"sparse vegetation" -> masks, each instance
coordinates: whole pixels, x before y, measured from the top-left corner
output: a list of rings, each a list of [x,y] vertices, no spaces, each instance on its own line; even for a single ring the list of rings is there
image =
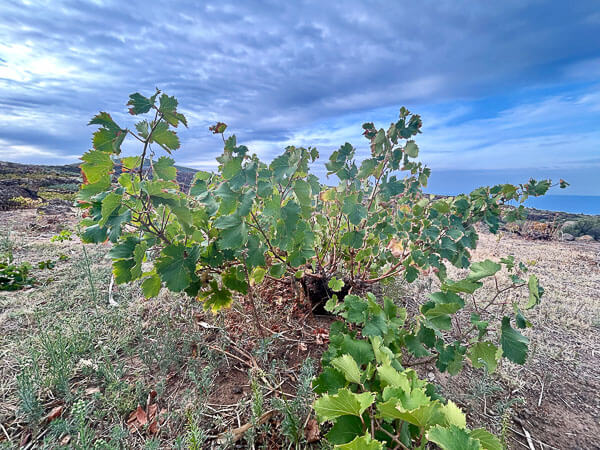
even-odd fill
[[[563,232],[568,233],[576,237],[588,235],[596,240],[600,240],[600,217],[597,216],[593,217],[589,217],[583,218],[578,220],[573,223],[568,224],[563,228]]]

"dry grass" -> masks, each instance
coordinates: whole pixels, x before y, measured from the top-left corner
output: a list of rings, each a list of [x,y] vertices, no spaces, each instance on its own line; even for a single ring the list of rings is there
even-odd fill
[[[228,448],[227,444],[219,444],[219,435],[252,420],[254,414],[274,408],[273,397],[295,401],[298,385],[307,382],[300,374],[304,363],[304,378],[315,372],[319,356],[326,346],[317,332],[329,326],[330,318],[308,318],[305,311],[290,300],[292,293],[275,286],[262,292],[259,308],[270,311],[264,322],[266,339],[262,340],[255,330],[248,307],[242,299],[236,299],[232,310],[216,316],[205,312],[196,300],[163,292],[157,299],[146,301],[137,285],[113,287],[113,297],[118,306],[109,306],[110,260],[105,257],[110,245],[87,246],[87,259],[78,240],[51,244],[50,238],[65,226],[75,228],[75,216],[59,222],[54,216],[39,217],[32,210],[0,212],[0,235],[5,245],[11,247],[16,261],[36,263],[66,254],[71,259],[57,263],[55,269],[33,272],[38,284],[30,289],[0,294],[0,448],[26,447],[71,448],[190,448]],[[250,440],[275,448],[283,441],[279,427],[285,416],[276,411],[264,425],[246,433],[242,446]],[[146,410],[150,393],[153,401],[162,412],[157,433],[147,425],[131,432],[127,426],[128,420],[139,404]],[[49,423],[43,417],[56,407],[62,407],[62,417]],[[309,395],[294,402],[297,411],[306,410],[312,399]],[[86,268],[89,262],[94,286],[92,292]],[[27,394],[34,404],[26,405]],[[82,404],[84,409],[83,415],[77,413]]]

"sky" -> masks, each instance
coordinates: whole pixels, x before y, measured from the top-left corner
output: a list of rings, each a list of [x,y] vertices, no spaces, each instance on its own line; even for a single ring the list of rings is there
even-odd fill
[[[130,93],[152,94],[156,87],[179,99],[180,109],[188,118],[189,128],[178,131],[183,145],[174,155],[178,165],[213,170],[223,145],[207,128],[220,120],[252,151],[268,162],[288,145],[317,146],[323,161],[345,141],[355,145],[359,160],[369,155],[368,143],[361,133],[361,123],[371,121],[384,128],[397,119],[401,105],[421,115],[424,123],[418,139],[421,159],[433,170],[430,189],[438,193],[452,194],[499,182],[524,182],[531,176],[567,179],[572,186],[556,194],[600,195],[600,4],[596,0],[560,1],[379,1],[312,2],[276,1],[212,2],[190,1],[2,1],[0,5],[0,160],[26,163],[71,164],[90,148],[93,129],[85,124],[100,110],[109,112],[121,126],[133,128],[134,118],[127,114],[126,102]],[[324,166],[318,163],[313,170],[324,178]],[[127,153],[136,152],[135,141],[125,146]]]

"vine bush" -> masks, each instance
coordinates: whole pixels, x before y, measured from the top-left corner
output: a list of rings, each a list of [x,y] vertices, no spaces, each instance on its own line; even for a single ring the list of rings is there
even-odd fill
[[[140,279],[145,297],[155,297],[163,287],[201,299],[205,309],[216,312],[231,305],[234,293],[245,295],[252,303],[258,330],[262,330],[254,302],[254,291],[267,277],[295,285],[301,295],[344,318],[332,325],[329,350],[323,356],[323,371],[315,383],[315,391],[322,395],[313,405],[320,420],[335,423],[327,438],[341,448],[423,447],[429,440],[445,448],[498,448],[496,439],[483,430],[467,430],[463,413],[452,403],[444,400],[408,366],[434,360],[439,370],[457,373],[468,358],[475,367],[493,371],[502,355],[515,363],[524,363],[528,341],[510,322],[521,328],[530,325],[516,303],[505,314],[511,289],[529,288],[528,309],[537,305],[543,292],[534,276],[522,280],[527,268],[510,258],[472,263],[470,253],[477,245],[476,223],[484,223],[492,233],[498,230],[503,204],[512,201],[522,204],[529,196],[543,195],[552,185],[550,180],[478,188],[469,194],[441,199],[424,193],[431,170],[416,160],[420,151],[413,138],[421,132],[421,118],[402,107],[398,119],[385,130],[367,122],[362,126],[372,155],[358,164],[353,146],[347,143],[331,154],[325,167],[338,181],[336,186],[323,185],[309,168],[319,157],[317,149],[289,146],[268,165],[238,142],[235,135],[225,136],[227,125],[219,122],[209,129],[222,138],[224,146],[216,173],[197,172],[188,190],[178,184],[173,158],[155,155],[161,149],[170,155],[181,146],[175,129],[188,121],[177,109],[179,101],[157,90],[150,98],[132,93],[128,103],[131,116],[146,115],[130,129],[119,126],[106,111],[98,114],[89,123],[100,127],[93,135],[93,148],[82,156],[84,183],[78,194],[79,205],[86,210],[82,239],[86,242],[112,241],[113,273],[118,284]],[[354,294],[369,291],[371,285],[400,276],[409,282],[433,271],[441,281],[441,289],[412,317],[386,299],[382,308],[369,293],[365,299]],[[503,267],[510,272],[511,285],[500,287],[492,298],[477,303],[474,294],[485,278],[494,277]],[[119,157],[126,137],[137,140],[141,149],[137,156]],[[471,269],[469,277],[453,282],[447,275],[447,265]],[[502,219],[509,222],[523,217],[523,205],[509,210]],[[465,296],[471,298],[476,312],[464,321]],[[152,262],[150,270],[144,270],[143,261]],[[500,312],[501,323],[490,322]]]
[[[416,160],[419,150],[412,137],[420,133],[421,119],[402,107],[399,119],[385,131],[369,123],[363,125],[365,137],[370,141],[371,157],[358,164],[354,158],[355,150],[348,142],[332,154],[326,164],[328,175],[336,175],[340,182],[334,188],[320,183],[308,166],[320,157],[316,149],[289,146],[268,165],[237,143],[235,135],[225,138],[226,125],[220,122],[210,129],[223,137],[224,147],[216,173],[197,171],[189,191],[184,191],[176,181],[177,172],[172,158],[163,155],[156,160],[154,151],[161,148],[170,154],[181,146],[174,128],[188,122],[177,110],[178,100],[158,91],[148,99],[138,93],[131,95],[128,104],[131,115],[150,114],[149,118],[136,122],[134,131],[118,126],[107,112],[101,112],[89,122],[101,128],[93,134],[93,149],[82,155],[84,183],[78,196],[80,206],[88,210],[82,239],[87,242],[112,241],[115,245],[110,253],[117,284],[141,278],[146,297],[156,296],[162,287],[203,299],[205,308],[217,311],[230,305],[233,291],[246,296],[254,284],[260,284],[265,277],[299,279],[309,296],[337,276],[347,292],[400,275],[412,283],[422,271],[432,270],[444,281],[447,263],[464,268],[470,265],[470,252],[477,244],[476,222],[484,222],[494,233],[499,227],[500,205],[511,200],[522,202],[529,196],[543,195],[551,185],[550,179],[516,186],[509,184],[480,188],[467,195],[437,199],[422,192],[431,171]],[[126,136],[132,136],[142,146],[141,155],[117,159]],[[148,253],[156,254],[151,271],[142,272],[142,262]],[[522,206],[509,212],[508,220],[514,220],[524,211]],[[112,179],[116,167],[121,175]]]

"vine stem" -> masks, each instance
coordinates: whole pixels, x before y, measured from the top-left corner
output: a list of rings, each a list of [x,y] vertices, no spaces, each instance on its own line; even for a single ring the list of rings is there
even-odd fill
[[[384,427],[379,426],[378,429],[379,430],[383,432],[385,434],[392,439],[392,441],[396,443],[401,448],[406,450],[410,450],[397,438],[399,437],[392,434],[383,428]]]
[[[243,265],[247,284],[248,294],[248,298],[251,304],[252,311],[256,327],[262,339],[266,338],[265,337],[263,329],[259,319],[254,297],[254,291],[251,285],[246,260],[244,257],[244,263]]]

